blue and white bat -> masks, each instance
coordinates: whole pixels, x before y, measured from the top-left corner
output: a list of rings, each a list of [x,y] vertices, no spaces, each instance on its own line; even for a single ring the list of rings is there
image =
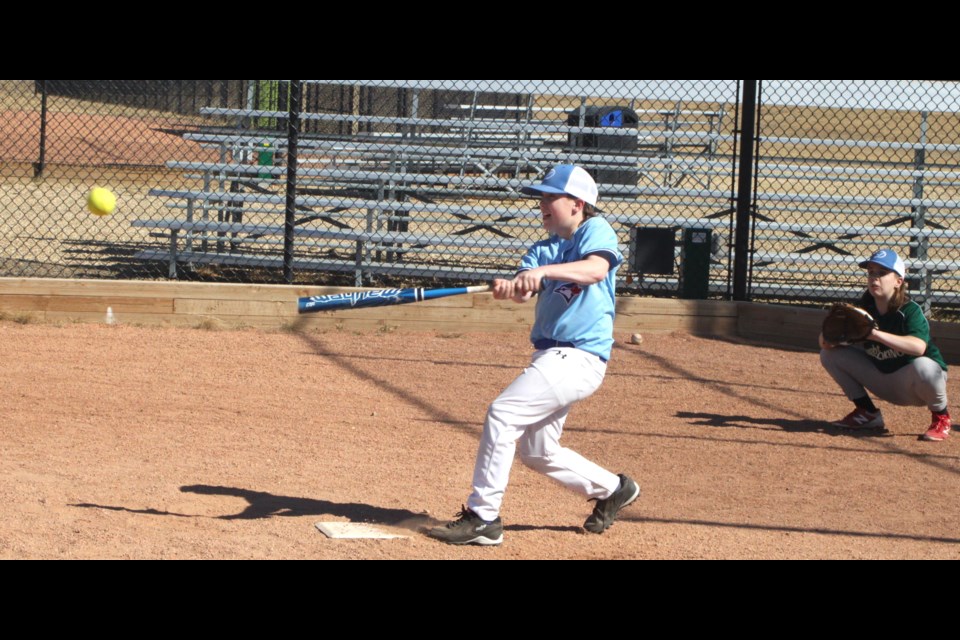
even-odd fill
[[[349,309],[410,303],[457,295],[486,292],[493,288],[490,284],[482,285],[453,288],[416,288],[386,289],[370,291],[344,293],[320,296],[302,297],[298,298],[298,314]]]

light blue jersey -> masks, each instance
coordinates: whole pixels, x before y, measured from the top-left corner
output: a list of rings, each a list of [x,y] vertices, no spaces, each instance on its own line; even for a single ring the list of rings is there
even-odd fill
[[[609,261],[610,268],[605,278],[596,284],[587,286],[544,278],[537,302],[535,322],[531,334],[531,341],[535,344],[542,339],[571,343],[576,347],[609,361],[613,342],[613,324],[615,313],[615,276],[623,258],[619,250],[616,233],[604,219],[592,216],[582,223],[569,241],[555,235],[532,246],[522,260],[519,272],[551,264],[577,262],[594,253]]]

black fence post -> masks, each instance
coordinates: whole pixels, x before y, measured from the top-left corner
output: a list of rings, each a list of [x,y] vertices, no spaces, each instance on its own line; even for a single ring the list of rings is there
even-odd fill
[[[288,107],[289,102],[290,86],[293,81],[288,81],[280,80],[278,82],[276,94],[277,94],[277,104],[275,108],[276,110],[281,111]],[[289,126],[286,120],[282,118],[277,118],[277,129],[281,131]]]
[[[47,80],[40,80],[41,94],[41,107],[39,153],[38,161],[34,165],[34,177],[42,177],[45,166],[46,131],[47,115]]]
[[[288,136],[286,200],[285,217],[284,252],[284,281],[288,284],[293,284],[293,268],[295,225],[295,217],[297,186],[297,161],[300,117],[301,81],[294,80],[290,82],[289,105],[289,112],[287,124]]]
[[[749,250],[751,211],[753,179],[752,173],[755,149],[756,106],[757,96],[757,80],[742,80],[742,102],[740,132],[740,144],[738,186],[736,209],[736,224],[734,250],[733,299],[744,301],[749,299],[747,291],[747,278],[749,263]]]

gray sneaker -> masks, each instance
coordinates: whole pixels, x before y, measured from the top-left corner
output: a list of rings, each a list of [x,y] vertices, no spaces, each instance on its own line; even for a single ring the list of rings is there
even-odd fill
[[[620,482],[619,486],[608,499],[598,499],[592,513],[584,523],[584,529],[594,533],[602,533],[613,524],[619,511],[634,501],[639,495],[640,489],[637,483],[624,474],[619,474]]]
[[[461,545],[472,544],[489,546],[501,544],[503,537],[503,530],[502,521],[499,517],[490,523],[481,519],[477,514],[463,506],[457,518],[443,526],[433,528],[425,532],[428,536],[450,544]]]

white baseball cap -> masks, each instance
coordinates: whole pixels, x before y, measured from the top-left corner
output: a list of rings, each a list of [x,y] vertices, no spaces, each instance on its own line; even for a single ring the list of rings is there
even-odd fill
[[[543,177],[541,182],[536,185],[526,186],[521,189],[521,193],[528,195],[540,195],[544,193],[559,194],[565,194],[582,200],[594,207],[597,205],[598,189],[594,180],[587,171],[580,167],[572,164],[561,164],[550,169]]]

